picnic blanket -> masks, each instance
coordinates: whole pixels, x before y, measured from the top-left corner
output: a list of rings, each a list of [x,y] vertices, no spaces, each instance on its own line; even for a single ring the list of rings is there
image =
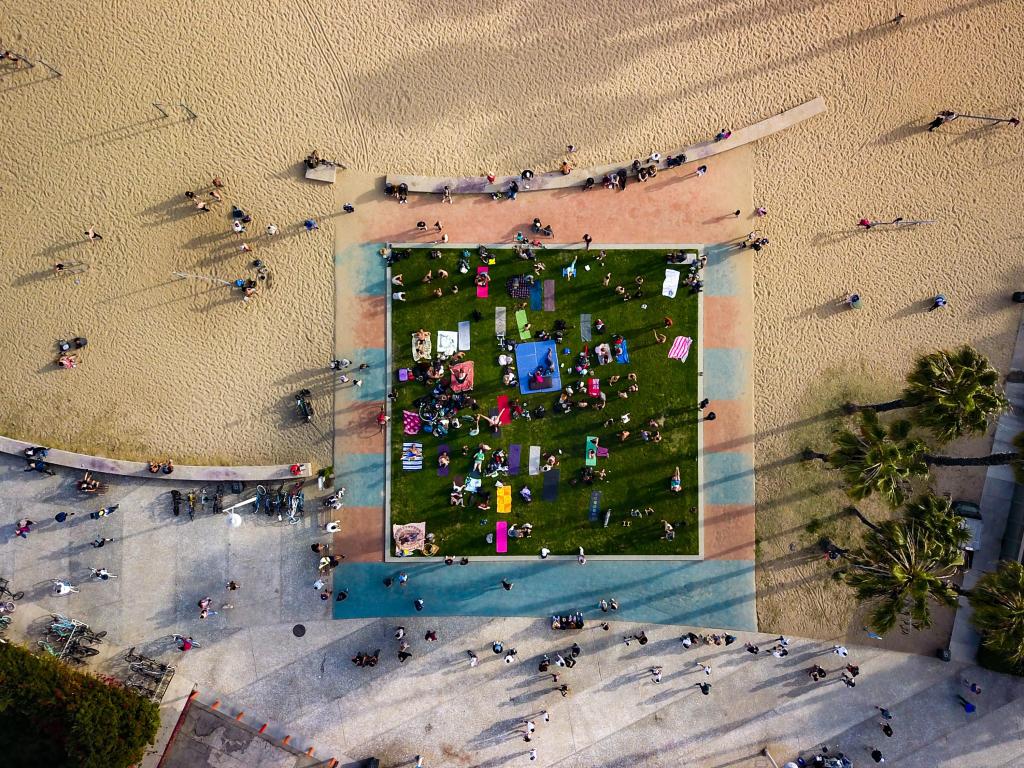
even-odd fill
[[[596,466],[597,462],[597,458],[598,438],[594,436],[586,436],[585,453],[585,462],[586,466]]]
[[[546,501],[556,501],[558,496],[560,473],[559,469],[554,468],[544,474],[542,489],[542,498]]]
[[[508,539],[507,535],[508,525],[506,521],[496,521],[495,538],[496,553],[506,553],[508,550]]]
[[[540,474],[540,469],[541,447],[537,445],[531,445],[529,448],[528,463],[528,474],[532,476]]]
[[[542,287],[540,283],[534,282],[530,287],[529,295],[530,303],[530,309],[533,311],[538,311],[542,309],[543,300],[542,293]]]
[[[411,337],[412,339],[413,361],[430,360],[432,355],[432,342],[428,333],[425,338],[419,339],[417,333],[413,333]]]
[[[418,549],[422,550],[425,544],[426,526],[425,522],[418,523],[398,524],[392,524],[392,533],[397,552],[411,552]]]
[[[408,435],[415,435],[420,431],[421,423],[421,419],[418,413],[410,411],[403,410],[403,421],[404,433]]]
[[[470,493],[474,493],[480,489],[482,484],[482,480],[478,473],[471,473],[466,479],[465,490]]]
[[[595,378],[590,378],[587,382],[587,395],[590,397],[596,397],[600,396],[600,391],[599,380]]]
[[[595,353],[597,357],[597,363],[603,365],[611,362],[612,358],[610,345],[607,343],[601,343],[595,347]]]
[[[449,466],[441,466],[439,463],[437,474],[440,477],[447,477],[449,473]],[[438,457],[440,458],[441,455],[449,452],[449,447],[447,444],[438,445]]]
[[[439,330],[437,333],[438,338],[436,351],[439,358],[443,359],[452,355],[457,351],[458,345],[458,333],[454,331],[445,331]]]
[[[687,359],[692,343],[692,337],[676,336],[668,353],[668,359],[677,359],[684,363]]]
[[[543,281],[543,311],[555,311],[555,283],[553,279],[548,279]]]
[[[678,270],[665,268],[665,277],[663,281],[662,291],[662,295],[670,298],[674,298],[678,289],[680,274]]]
[[[470,321],[460,321],[458,324],[458,347],[459,351],[470,351]]]
[[[423,465],[422,450],[422,443],[404,442],[402,453],[402,466],[404,470],[421,470]]]
[[[590,522],[597,522],[599,518],[600,501],[602,495],[600,491],[593,491],[591,495],[588,513],[588,518]]]
[[[506,425],[511,423],[511,410],[509,406],[509,396],[501,395],[496,398],[499,418],[502,425]]]
[[[584,342],[591,342],[592,324],[592,318],[591,314],[580,314],[580,326],[581,340]]]
[[[517,475],[520,469],[521,453],[521,444],[513,444],[509,446],[508,457],[508,461],[509,475]]]
[[[511,297],[519,299],[526,299],[530,297],[534,279],[532,275],[519,275],[508,278],[506,282],[506,290]]]
[[[532,337],[530,330],[526,328],[528,321],[526,310],[517,310],[515,314],[515,318],[521,340],[531,339]]]
[[[616,357],[616,362],[623,364],[629,363],[628,345],[626,339],[622,339],[621,346],[623,351],[618,355]]]
[[[489,294],[489,287],[488,283],[483,285],[478,285],[476,289],[476,294],[477,298],[488,298]],[[477,274],[488,273],[489,270],[487,266],[477,266]]]
[[[500,514],[508,514],[511,512],[512,492],[512,487],[509,485],[503,485],[497,488],[497,512]]]
[[[451,388],[454,393],[472,390],[474,385],[474,361],[464,361],[451,366],[450,370],[452,375],[451,382]],[[467,377],[463,383],[459,384],[456,377],[465,372]]]

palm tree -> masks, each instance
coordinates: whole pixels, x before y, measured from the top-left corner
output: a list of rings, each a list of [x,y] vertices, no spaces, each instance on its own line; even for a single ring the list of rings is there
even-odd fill
[[[847,492],[851,499],[859,501],[878,491],[892,506],[899,506],[906,500],[910,492],[911,477],[927,475],[928,467],[921,458],[926,448],[921,441],[909,439],[910,423],[898,420],[887,428],[879,422],[877,414],[869,410],[861,414],[861,422],[856,430],[841,429],[833,437],[834,448],[827,456],[827,462],[842,473]]]
[[[899,624],[902,632],[931,626],[931,604],[935,603],[952,607],[956,605],[957,595],[950,582],[963,562],[963,553],[942,536],[935,535],[929,526],[916,519],[899,520],[885,521],[867,534],[861,546],[847,553],[848,566],[842,575],[843,580],[853,588],[858,598],[871,604],[868,622],[874,631],[884,634]]]
[[[971,534],[960,515],[953,510],[951,499],[938,496],[929,493],[921,496],[906,504],[904,508],[904,516],[906,520],[913,521],[925,527],[936,540],[952,550],[962,551],[970,542]]]
[[[985,357],[968,344],[952,352],[940,351],[919,357],[914,368],[907,376],[907,384],[900,399],[873,405],[856,405],[849,402],[844,408],[850,413],[868,410],[878,412],[907,407],[914,408],[914,421],[933,432],[940,441],[946,442],[968,434],[983,434],[989,428],[989,419],[1007,409],[1009,404],[999,385],[1000,376]]]
[[[1024,663],[1024,565],[1015,561],[1000,561],[997,571],[985,573],[968,595],[974,611],[972,621],[983,637],[983,644],[1015,664]]]

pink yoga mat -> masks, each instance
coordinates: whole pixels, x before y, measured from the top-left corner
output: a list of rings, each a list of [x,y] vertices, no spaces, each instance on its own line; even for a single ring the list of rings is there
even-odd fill
[[[508,523],[505,521],[498,521],[496,524],[496,549],[497,553],[507,553],[508,540],[507,535]]]
[[[486,285],[478,285],[476,291],[477,298],[487,298],[489,294],[489,286],[485,284]],[[486,273],[489,271],[487,266],[478,266],[477,270],[477,274]]]

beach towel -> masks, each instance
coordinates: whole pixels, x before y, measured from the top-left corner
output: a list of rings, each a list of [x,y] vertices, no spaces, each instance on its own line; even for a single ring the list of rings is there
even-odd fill
[[[529,299],[530,301],[530,309],[534,311],[538,311],[542,309],[543,300],[542,293],[542,288],[540,282],[534,282],[530,287]]]
[[[499,337],[504,337],[506,334],[506,307],[502,306],[495,307],[495,334]]]
[[[421,423],[421,419],[418,413],[409,411],[403,410],[403,421],[404,433],[408,435],[415,435],[420,431]]]
[[[442,466],[438,465],[437,475],[440,477],[447,477],[449,473],[449,466]],[[442,454],[449,452],[449,447],[447,444],[443,444],[438,447],[438,453],[439,459]]]
[[[680,274],[679,270],[671,269],[665,269],[665,277],[663,281],[662,291],[662,295],[670,298],[674,298],[678,289]]]
[[[668,353],[668,359],[677,359],[684,363],[687,359],[692,343],[691,337],[676,336]]]
[[[506,521],[496,521],[495,537],[496,553],[506,553],[508,550],[508,539],[507,535],[508,525]]]
[[[509,396],[501,395],[496,398],[499,418],[502,425],[506,425],[511,423],[511,410],[509,406]]]
[[[429,334],[425,334],[425,338],[419,339],[416,337],[419,335],[413,332],[412,337],[413,361],[430,360],[432,353],[432,343]]]
[[[422,452],[422,443],[403,442],[402,459],[402,466],[404,470],[421,470],[423,465]]]
[[[591,314],[580,314],[580,326],[581,340],[584,342],[591,342],[592,324],[592,318]]]
[[[499,416],[499,411],[496,407],[489,410],[489,416],[492,418]],[[494,435],[499,436],[500,434],[500,418],[499,421],[499,425],[491,428]]]
[[[460,321],[458,324],[458,347],[459,351],[470,351],[470,321]]]
[[[542,498],[546,501],[553,501],[557,500],[559,488],[559,469],[554,468],[544,474],[542,490]]]
[[[588,515],[589,522],[598,522],[599,518],[600,501],[602,495],[600,491],[595,491],[591,493]]]
[[[590,378],[587,382],[587,395],[590,397],[599,397],[600,393],[599,380],[595,378]]]
[[[482,285],[478,285],[476,289],[476,294],[477,298],[488,298],[489,292],[489,286],[486,284]],[[488,273],[489,270],[487,266],[477,266],[477,274]]]
[[[482,480],[478,474],[471,474],[466,478],[465,491],[469,493],[475,493],[481,488]]]
[[[616,357],[616,361],[621,364],[625,364],[629,363],[628,347],[626,339],[623,339],[621,343],[622,352]]]
[[[454,393],[472,390],[474,385],[474,361],[464,361],[451,366],[451,388]],[[460,384],[457,380],[457,376],[464,372],[467,374],[466,380]]]
[[[531,339],[532,337],[530,330],[526,328],[528,321],[526,310],[517,310],[515,314],[515,318],[521,340]]]
[[[405,552],[410,552],[423,549],[425,543],[426,525],[425,521],[420,523],[396,524],[392,524],[392,534],[396,549],[396,553]]]
[[[594,436],[587,436],[585,443],[585,462],[586,466],[596,466],[597,462],[597,457],[598,439]]]
[[[497,488],[497,512],[500,514],[508,514],[511,512],[512,492],[512,487],[508,485],[504,485]]]
[[[444,359],[451,356],[457,351],[458,345],[458,333],[454,331],[445,331],[439,330],[437,333],[438,338],[436,351],[439,358]]]
[[[555,311],[555,282],[551,279],[543,281],[543,311]]]
[[[517,475],[520,469],[521,453],[521,444],[513,444],[509,447],[508,456],[508,461],[509,475]]]
[[[528,474],[532,476],[540,474],[540,464],[541,450],[540,446],[534,445],[529,447],[528,464]]]
[[[597,363],[603,365],[611,362],[612,357],[611,354],[611,346],[607,343],[601,343],[595,347],[595,353],[597,357]]]

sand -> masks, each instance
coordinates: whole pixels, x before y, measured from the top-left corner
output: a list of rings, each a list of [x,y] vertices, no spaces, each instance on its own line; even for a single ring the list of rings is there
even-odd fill
[[[1019,115],[1024,66],[1019,55],[1024,3],[1001,0],[907,0],[902,25],[892,25],[893,3],[838,0],[546,4],[494,2],[287,2],[78,4],[14,0],[3,12],[4,45],[57,66],[64,78],[48,80],[44,69],[0,72],[1,247],[8,278],[0,307],[0,428],[7,434],[118,456],[223,462],[328,461],[329,424],[298,426],[290,395],[304,385],[314,390],[318,413],[331,411],[327,363],[333,341],[332,191],[301,180],[300,160],[313,147],[368,172],[476,173],[556,166],[568,142],[579,146],[578,165],[618,160],[708,137],[723,127],[746,124],[821,94],[829,113],[757,145],[754,157],[755,197],[770,211],[762,226],[772,242],[755,269],[755,424],[760,557],[760,607],[762,624],[801,634],[841,634],[852,626],[844,610],[817,611],[844,599],[827,583],[821,587],[816,561],[791,563],[790,546],[812,515],[832,515],[842,499],[809,495],[828,479],[782,462],[823,423],[814,419],[846,389],[889,398],[916,353],[969,340],[1005,369],[1020,311],[1006,299],[1020,275],[1019,181],[1023,130],[961,121],[929,134],[920,129],[940,109]],[[228,288],[170,277],[176,269],[234,280],[254,256],[267,260],[274,284],[246,309]],[[253,212],[255,234],[272,221],[283,229],[278,238],[250,237],[256,253],[241,254],[223,209],[231,202]],[[212,214],[192,213],[182,193],[204,187],[216,173],[226,181],[225,204]],[[54,339],[77,335],[90,338],[80,370],[54,368]],[[857,219],[902,216],[937,222],[904,231],[856,231]],[[71,258],[91,264],[80,280],[50,277],[53,262]],[[866,297],[858,313],[833,313],[832,304],[849,289]],[[961,471],[939,477],[941,487],[973,487],[981,475]],[[186,102],[200,117],[189,123],[179,107],[163,120],[153,102]],[[939,290],[951,299],[945,311],[924,315],[920,307]],[[324,222],[319,234],[297,230],[309,214]],[[103,243],[85,243],[81,233],[92,224],[104,235]]]

